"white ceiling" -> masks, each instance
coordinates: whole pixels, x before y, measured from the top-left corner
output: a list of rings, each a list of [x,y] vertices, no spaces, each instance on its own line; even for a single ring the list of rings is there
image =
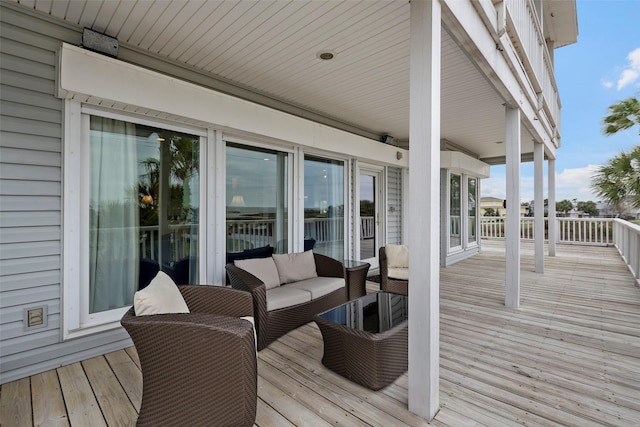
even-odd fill
[[[246,88],[362,130],[363,134],[390,134],[398,141],[407,141],[409,129],[409,1],[360,1],[310,0],[241,1],[165,0],[148,1],[112,0],[13,0],[22,5],[77,25],[117,38],[121,47],[129,47],[178,62]],[[443,31],[442,44],[441,137],[483,157],[504,156],[504,144],[495,144],[504,139],[504,102],[447,33]],[[532,152],[531,138],[523,127],[523,152]],[[321,51],[332,51],[334,60],[324,61],[317,57]]]

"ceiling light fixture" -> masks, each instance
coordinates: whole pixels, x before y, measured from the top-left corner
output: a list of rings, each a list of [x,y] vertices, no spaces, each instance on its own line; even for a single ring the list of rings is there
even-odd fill
[[[322,51],[317,54],[317,56],[318,58],[324,60],[332,60],[335,56],[335,54],[333,52],[329,51]]]

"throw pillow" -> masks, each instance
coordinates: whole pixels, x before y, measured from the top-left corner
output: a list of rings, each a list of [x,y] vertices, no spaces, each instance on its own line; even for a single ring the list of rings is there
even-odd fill
[[[234,265],[252,274],[265,284],[266,289],[268,290],[279,286],[281,282],[278,273],[276,266],[272,258],[256,258],[254,259],[238,260],[234,261]]]
[[[409,268],[409,250],[407,245],[385,245],[385,251],[387,258],[387,263],[389,268]]]
[[[313,251],[309,250],[301,253],[279,254],[274,254],[273,257],[280,279],[281,283],[290,283],[317,277],[316,266]]]
[[[134,308],[136,316],[150,315],[155,314],[182,313],[190,313],[189,309],[175,282],[165,273],[160,270],[148,286],[134,294]]]

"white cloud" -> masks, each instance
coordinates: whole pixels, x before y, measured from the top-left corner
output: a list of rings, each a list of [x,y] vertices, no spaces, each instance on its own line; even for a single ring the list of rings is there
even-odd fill
[[[561,172],[556,174],[556,200],[560,200],[577,198],[580,201],[596,201],[597,197],[591,188],[592,177],[598,166],[594,165],[589,165],[582,168],[565,169]]]
[[[613,82],[612,82],[609,80],[601,79],[601,85],[606,88],[609,89],[613,87]]]
[[[578,201],[597,201],[597,197],[591,188],[592,176],[598,167],[595,165],[591,165],[581,168],[577,168],[565,169],[560,172],[556,172],[556,201],[578,199]],[[481,181],[481,197],[495,197],[504,199],[506,192],[506,179],[504,173],[494,174],[492,169],[492,177]],[[534,178],[530,175],[522,175],[520,185],[521,201],[531,201],[534,197]],[[548,176],[546,170],[543,179],[543,188],[544,198],[548,198],[548,189],[547,180]]]
[[[622,72],[617,82],[617,89],[619,90],[627,86],[635,83],[640,77],[640,48],[637,48],[628,54],[627,58],[629,62],[629,64]]]

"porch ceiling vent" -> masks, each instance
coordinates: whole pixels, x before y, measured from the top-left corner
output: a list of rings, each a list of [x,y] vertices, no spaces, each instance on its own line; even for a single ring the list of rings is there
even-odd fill
[[[88,28],[84,28],[82,38],[82,46],[86,49],[112,57],[117,59],[118,51],[118,40],[105,34],[99,33]]]

